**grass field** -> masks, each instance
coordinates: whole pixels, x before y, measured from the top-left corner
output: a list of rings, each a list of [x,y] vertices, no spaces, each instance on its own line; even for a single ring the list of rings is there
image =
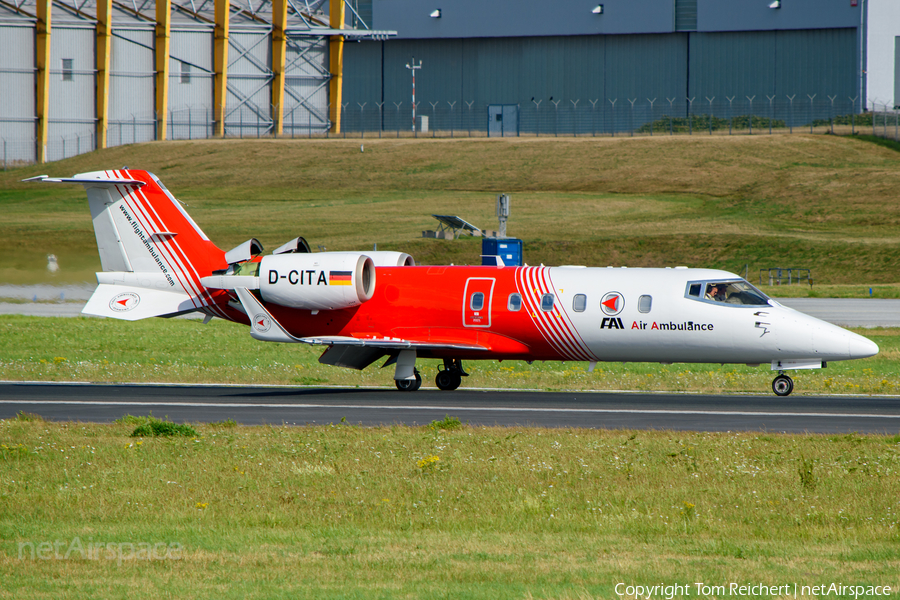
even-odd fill
[[[170,438],[131,437],[141,418],[115,425],[49,424],[26,416],[0,422],[0,594],[5,597],[380,598],[617,598],[615,584],[688,584],[691,591],[676,597],[722,597],[726,594],[697,594],[695,582],[810,586],[825,584],[900,586],[900,440],[895,436],[801,436],[495,428],[469,428],[449,418],[428,427],[242,427],[229,423],[199,426],[194,436]]]
[[[141,144],[95,152],[56,163],[11,170],[0,174],[0,235],[7,243],[0,281],[17,284],[92,281],[99,264],[84,193],[79,187],[20,183],[21,179],[45,172],[55,176],[128,165],[153,170],[188,207],[189,212],[219,246],[228,249],[255,235],[270,249],[298,235],[332,250],[379,248],[408,251],[422,264],[479,262],[479,239],[444,240],[421,239],[421,230],[436,228],[431,213],[457,214],[486,229],[496,228],[495,195],[504,191],[513,195],[509,234],[525,239],[525,259],[531,264],[721,267],[756,278],[761,267],[811,267],[816,286],[850,285],[863,290],[878,284],[898,296],[900,155],[895,149],[849,137],[819,135],[759,136],[624,139],[366,140],[363,153],[358,140],[212,140]],[[45,272],[47,253],[57,254],[62,270],[53,278]]]

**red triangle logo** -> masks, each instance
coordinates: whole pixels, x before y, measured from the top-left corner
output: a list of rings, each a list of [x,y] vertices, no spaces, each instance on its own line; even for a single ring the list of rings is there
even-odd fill
[[[602,302],[602,305],[608,308],[613,311],[617,311],[617,306],[620,296],[616,295],[607,300]]]
[[[265,325],[265,321],[266,320],[262,319],[258,321],[258,325],[262,327],[266,326]]]
[[[126,299],[119,300],[116,302],[124,307],[127,303],[129,299],[130,298],[124,298]]]

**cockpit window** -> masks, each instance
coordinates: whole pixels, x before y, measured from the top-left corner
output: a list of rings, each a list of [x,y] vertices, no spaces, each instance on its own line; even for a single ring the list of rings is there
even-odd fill
[[[744,280],[689,282],[686,296],[690,298],[725,304],[757,306],[770,304],[766,295]]]

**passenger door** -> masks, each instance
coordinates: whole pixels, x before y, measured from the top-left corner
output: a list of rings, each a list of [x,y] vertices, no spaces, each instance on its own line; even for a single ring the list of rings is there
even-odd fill
[[[466,283],[463,301],[463,323],[465,327],[490,327],[491,323],[492,293],[495,282],[495,278],[469,278]]]

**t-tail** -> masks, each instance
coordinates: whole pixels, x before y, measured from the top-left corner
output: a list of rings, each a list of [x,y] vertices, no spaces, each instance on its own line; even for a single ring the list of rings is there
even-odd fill
[[[76,183],[84,186],[87,194],[103,272],[97,273],[98,287],[83,310],[85,314],[131,320],[157,316],[167,317],[198,311],[214,316],[221,316],[228,297],[219,290],[209,290],[201,284],[201,278],[209,275],[215,270],[228,268],[224,252],[213,244],[156,176],[146,171],[125,169],[116,171],[102,171],[79,174],[69,178],[34,177],[30,180],[57,183]]]

